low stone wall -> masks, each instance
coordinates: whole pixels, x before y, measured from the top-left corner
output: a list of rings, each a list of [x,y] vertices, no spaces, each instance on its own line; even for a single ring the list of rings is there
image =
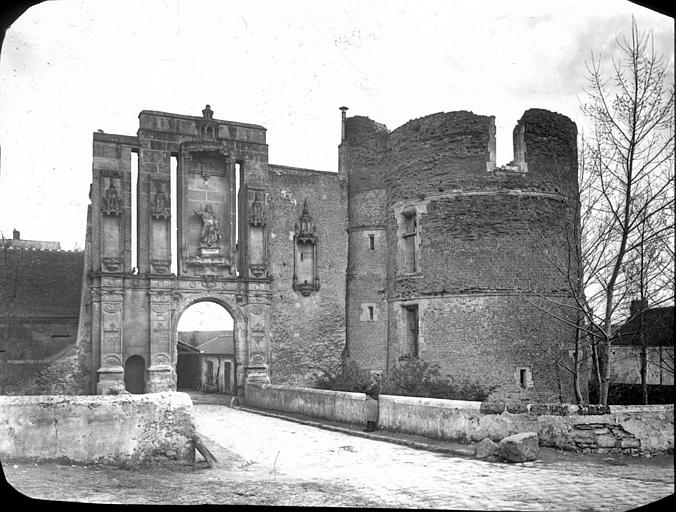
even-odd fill
[[[483,410],[481,402],[458,401],[413,397],[381,395],[378,425],[389,431],[420,435],[435,439],[450,440],[468,443],[480,441],[487,438],[497,442],[513,434],[524,432],[538,433],[541,445],[572,451],[592,452],[659,453],[673,451],[674,439],[674,405],[638,406],[612,406],[608,408],[536,405],[526,406],[519,412],[511,412],[505,408],[488,413]],[[268,384],[249,384],[246,388],[244,404],[259,408],[301,414],[316,418],[355,424],[364,423],[365,394],[321,390]]]
[[[79,463],[144,464],[169,461],[186,463],[194,461],[194,442],[195,428],[191,398],[186,393],[157,393],[159,394],[104,396],[0,396],[0,460],[66,460]]]

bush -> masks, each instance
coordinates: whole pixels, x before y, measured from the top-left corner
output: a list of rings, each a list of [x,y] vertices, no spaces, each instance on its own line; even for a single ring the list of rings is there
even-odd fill
[[[408,358],[402,360],[391,369],[386,379],[384,379],[382,393],[387,394],[405,396],[414,396],[457,400],[480,401],[485,399],[493,388],[486,388],[478,383],[467,381],[454,382],[453,378],[441,376],[439,365],[426,362],[416,358]]]
[[[361,368],[352,360],[347,360],[342,366],[340,372],[336,374],[326,375],[318,378],[315,385],[316,388],[328,390],[354,392],[363,392],[365,388],[369,383],[371,379],[369,371]]]
[[[431,364],[417,358],[403,359],[392,368],[387,376],[382,379],[381,394],[475,401],[483,401],[494,388],[486,388],[477,383],[467,381],[455,382],[450,378],[442,376],[438,364]],[[342,367],[338,374],[319,377],[315,385],[316,388],[336,391],[363,392],[370,381],[370,371],[360,368],[353,360],[348,360]]]

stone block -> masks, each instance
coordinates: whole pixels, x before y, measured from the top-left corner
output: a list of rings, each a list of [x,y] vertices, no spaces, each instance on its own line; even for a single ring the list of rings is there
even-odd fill
[[[599,447],[604,448],[612,448],[616,446],[617,440],[612,434],[608,433],[609,434],[597,434],[595,438],[596,438],[596,442]]]
[[[504,459],[511,462],[525,462],[537,459],[539,451],[539,441],[537,433],[531,432],[525,432],[510,436],[501,440],[498,445],[499,455]]]
[[[505,411],[505,403],[500,401],[492,402],[485,402],[487,401],[481,403],[480,410],[481,414],[500,414]]]
[[[567,416],[573,413],[572,408],[574,407],[569,404],[550,404],[550,414],[560,416]]]
[[[588,406],[588,410],[587,414],[592,415],[600,415],[609,414],[610,412],[610,407],[606,405],[595,404],[591,404]]]
[[[640,448],[641,444],[640,440],[634,437],[626,437],[620,440],[620,446],[622,449],[633,448]]]
[[[498,455],[499,450],[497,444],[491,440],[487,438],[485,438],[477,444],[476,449],[476,458],[482,459],[494,457]]]

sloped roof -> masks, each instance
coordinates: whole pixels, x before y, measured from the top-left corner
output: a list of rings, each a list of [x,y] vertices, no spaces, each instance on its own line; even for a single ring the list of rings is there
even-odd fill
[[[229,330],[217,330],[215,331],[179,331],[178,336],[179,340],[194,347],[198,347],[218,336],[225,335],[233,336],[233,332]]]
[[[198,346],[199,351],[206,354],[234,354],[234,336],[230,333],[226,335],[219,335]]]
[[[613,344],[618,345],[641,345],[640,315],[643,317],[643,330],[647,346],[673,346],[674,343],[673,338],[674,306],[650,308],[635,316],[620,327],[617,331],[613,339]]]
[[[79,316],[84,262],[84,252],[77,252],[11,248],[0,251],[0,308],[5,307],[9,300],[8,293],[16,284],[13,315],[17,317],[29,317],[33,318],[49,316],[77,318]]]
[[[178,342],[178,352],[181,353],[193,353],[198,354],[200,351],[196,348],[186,343],[179,339]]]

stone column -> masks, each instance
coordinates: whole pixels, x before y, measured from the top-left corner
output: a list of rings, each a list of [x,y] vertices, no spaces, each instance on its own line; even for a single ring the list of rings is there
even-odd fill
[[[93,296],[93,312],[100,312],[99,320],[100,338],[100,365],[98,372],[97,394],[118,394],[125,391],[122,346],[122,323],[123,295],[122,290],[102,288],[100,295],[98,293]]]
[[[149,292],[150,302],[151,327],[150,334],[150,354],[149,365],[147,369],[146,392],[150,393],[166,391],[175,391],[176,387],[171,361],[171,337],[172,315],[172,280],[152,280]]]

